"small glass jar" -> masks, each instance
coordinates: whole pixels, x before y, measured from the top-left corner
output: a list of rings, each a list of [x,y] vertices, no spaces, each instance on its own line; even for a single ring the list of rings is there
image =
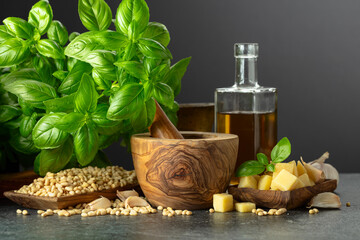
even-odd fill
[[[215,121],[216,131],[220,133],[230,133],[238,135],[239,139],[239,148],[237,161],[235,171],[243,162],[256,159],[256,154],[261,152],[270,157],[271,151],[277,142],[277,92],[276,88],[268,87],[263,87],[258,84],[257,73],[258,43],[237,43],[234,45],[235,67],[235,83],[232,87],[224,88],[217,88],[215,92]]]

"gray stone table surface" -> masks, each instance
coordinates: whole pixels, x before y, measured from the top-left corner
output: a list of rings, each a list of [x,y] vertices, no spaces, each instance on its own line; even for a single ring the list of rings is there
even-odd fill
[[[161,213],[133,216],[114,216],[110,215],[84,218],[78,215],[70,217],[60,217],[56,215],[43,218],[37,214],[35,210],[29,210],[30,215],[25,216],[16,214],[16,209],[22,208],[7,200],[0,200],[0,239],[123,239],[233,239],[285,239],[289,240],[300,239],[360,239],[360,174],[341,174],[340,183],[336,191],[340,196],[342,203],[341,210],[320,210],[320,214],[310,215],[307,209],[291,210],[287,214],[279,216],[259,216],[249,213],[241,213],[235,212],[210,214],[207,210],[197,211],[191,216],[164,217]],[[346,207],[345,202],[351,202],[351,207]]]

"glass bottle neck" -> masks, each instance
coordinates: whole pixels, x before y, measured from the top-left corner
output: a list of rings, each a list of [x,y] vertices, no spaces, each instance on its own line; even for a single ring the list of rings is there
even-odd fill
[[[252,58],[254,57],[248,58],[244,58],[236,57],[235,60],[235,86],[238,87],[258,87],[257,70],[257,58]]]

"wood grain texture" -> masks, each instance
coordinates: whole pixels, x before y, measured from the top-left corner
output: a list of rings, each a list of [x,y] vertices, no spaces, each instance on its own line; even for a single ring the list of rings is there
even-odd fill
[[[18,189],[24,185],[27,185],[33,182],[33,180],[39,177],[35,172],[31,170],[32,171],[25,171],[17,173],[1,174],[0,175],[0,198],[4,197],[3,194],[4,192],[15,189]]]
[[[228,192],[233,195],[235,200],[245,202],[251,202],[255,203],[258,207],[275,208],[284,208],[291,209],[298,208],[304,206],[316,195],[323,192],[332,192],[336,189],[337,185],[337,180],[327,180],[323,182],[315,185],[311,187],[306,187],[297,189],[290,191],[261,190],[249,188],[240,188],[233,186],[229,187]]]
[[[191,210],[208,208],[212,206],[212,195],[216,193],[224,192],[228,185],[235,166],[238,146],[238,138],[236,135],[226,134],[195,132],[181,132],[186,139],[161,139],[149,137],[149,134],[140,134],[134,135],[131,139],[131,146],[135,170],[138,178],[138,181],[146,197],[150,203],[156,206],[162,206],[171,207],[174,209],[186,209]]]
[[[4,192],[4,196],[16,203],[22,206],[27,208],[40,209],[62,209],[66,208],[70,206],[74,206],[80,203],[87,203],[92,201],[102,196],[103,196],[111,200],[116,198],[116,191],[135,189],[137,192],[141,192],[139,185],[127,185],[127,186],[111,189],[89,193],[72,195],[73,196],[53,197],[43,197],[26,194],[18,193],[11,191]]]
[[[152,124],[149,128],[149,131],[151,136],[156,138],[171,139],[183,139],[183,137],[181,134],[168,118],[166,114],[164,112],[161,107],[157,102],[155,99],[156,107],[156,111],[154,119]]]

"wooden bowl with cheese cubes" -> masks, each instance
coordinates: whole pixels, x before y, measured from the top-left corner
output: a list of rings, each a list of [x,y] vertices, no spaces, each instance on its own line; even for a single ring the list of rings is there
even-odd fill
[[[288,163],[276,163],[274,172],[268,172],[260,176],[258,175],[240,177],[239,184],[238,186],[230,186],[228,192],[234,196],[237,201],[248,202],[252,202],[261,207],[272,208],[281,208],[292,209],[301,207],[305,205],[316,195],[323,192],[333,192],[337,186],[337,180],[333,180],[325,179],[324,174],[322,171],[304,162],[297,162],[293,161]]]

